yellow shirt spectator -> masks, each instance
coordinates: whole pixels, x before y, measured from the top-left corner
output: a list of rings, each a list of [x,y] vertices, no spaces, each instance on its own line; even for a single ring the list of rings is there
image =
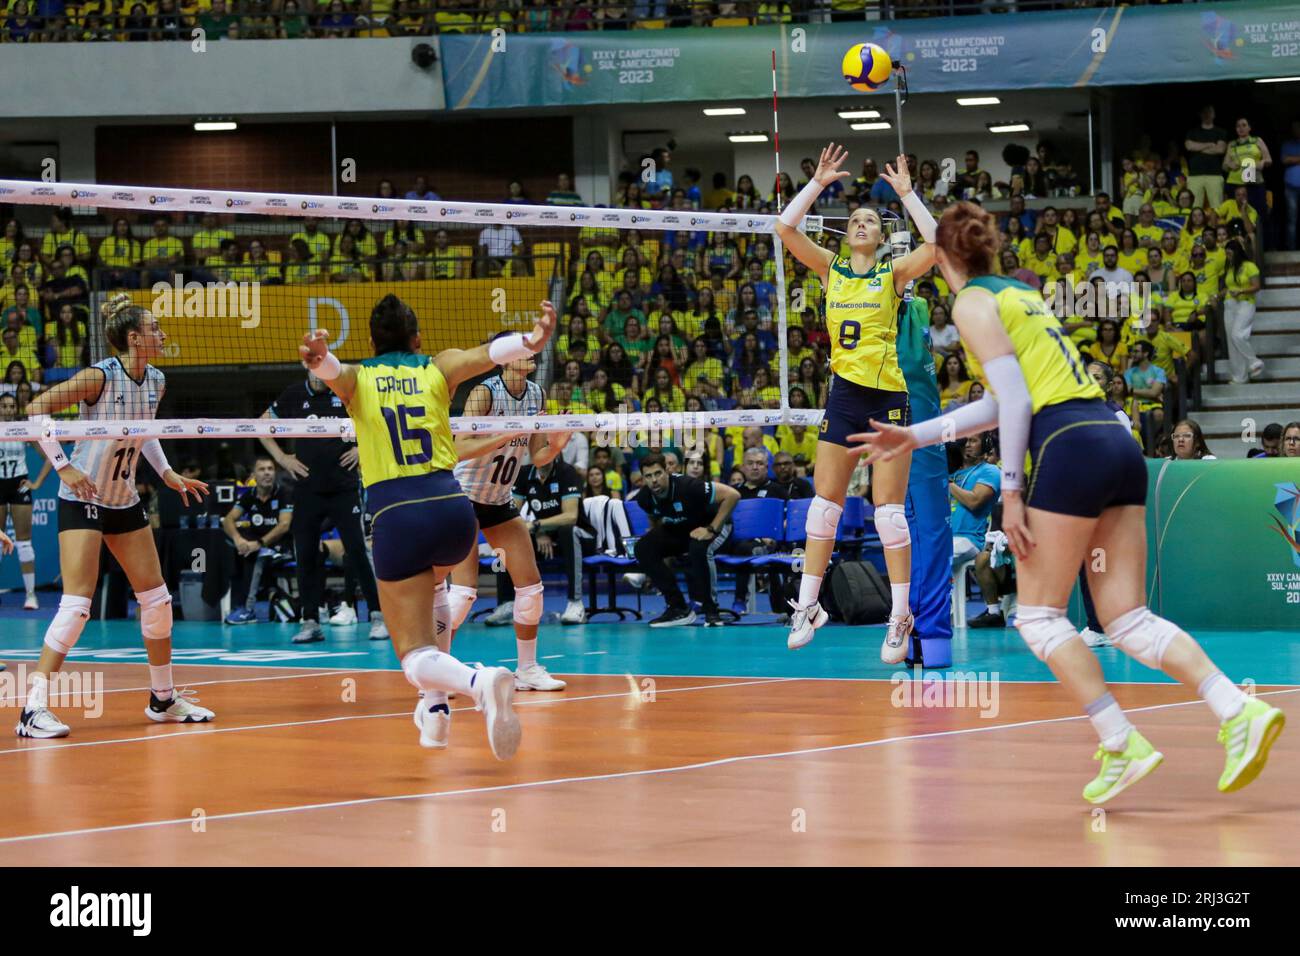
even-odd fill
[[[225,239],[235,239],[234,233],[231,229],[217,228],[215,229],[201,229],[195,232],[191,241],[191,247],[197,261],[204,265],[215,264],[219,258],[219,249],[221,241]]]
[[[312,255],[312,262],[321,265],[327,264],[331,254],[332,241],[330,236],[318,229],[313,235],[303,230],[296,232],[290,237],[290,243],[301,238],[306,244]]]
[[[124,269],[137,265],[141,261],[142,247],[140,242],[136,240],[113,236],[109,236],[101,241],[98,251],[100,260],[103,265],[117,269]]]
[[[1147,239],[1149,246],[1158,246],[1162,238],[1164,232],[1163,228],[1155,224],[1149,225],[1143,225],[1139,222],[1132,227],[1133,231],[1137,237],[1140,245]]]
[[[69,245],[73,247],[76,257],[80,259],[90,254],[89,241],[83,232],[71,227],[67,232],[57,234],[51,230],[42,239],[40,250],[42,256],[48,260],[53,260],[56,251],[60,246]]]
[[[354,238],[357,250],[362,258],[375,258],[378,254],[377,243],[372,233],[367,232],[364,236]],[[339,244],[343,234],[340,234],[334,241],[332,256],[339,257]]]
[[[1243,215],[1239,209],[1235,200],[1229,199],[1214,209],[1221,223],[1228,223],[1235,219],[1243,219]],[[1258,218],[1258,214],[1254,207],[1247,205],[1246,212],[1251,230],[1255,228]]]
[[[1260,270],[1255,263],[1248,261],[1243,261],[1239,271],[1235,273],[1230,270],[1226,272],[1224,278],[1229,296],[1238,301],[1255,302],[1255,294],[1250,292],[1249,289],[1252,279],[1260,275]]]
[[[805,429],[802,439],[795,438],[794,426],[782,425],[777,427],[777,437],[779,450],[787,453],[794,457],[802,454],[810,464],[814,461],[819,434],[816,428],[810,427]]]
[[[145,242],[142,251],[142,260],[146,261],[157,258],[166,259],[177,258],[183,261],[184,255],[184,248],[180,239],[170,235],[162,238],[154,237]]]

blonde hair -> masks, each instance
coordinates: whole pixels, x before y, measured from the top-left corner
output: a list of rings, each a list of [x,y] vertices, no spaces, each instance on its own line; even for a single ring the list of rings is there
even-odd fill
[[[131,297],[128,293],[118,292],[111,296],[101,307],[101,314],[107,339],[112,346],[120,352],[126,352],[129,347],[129,333],[133,331],[140,332],[141,324],[151,315],[147,309],[133,304]]]

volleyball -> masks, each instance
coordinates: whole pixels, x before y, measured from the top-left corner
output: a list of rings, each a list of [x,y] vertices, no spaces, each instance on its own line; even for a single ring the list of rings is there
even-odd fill
[[[842,61],[842,69],[845,79],[851,87],[861,92],[872,92],[881,88],[889,80],[892,69],[892,59],[882,47],[872,43],[861,43],[853,46],[845,54]]]

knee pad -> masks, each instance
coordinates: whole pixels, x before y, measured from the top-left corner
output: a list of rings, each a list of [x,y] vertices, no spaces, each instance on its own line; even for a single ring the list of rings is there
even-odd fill
[[[1146,606],[1130,610],[1105,626],[1105,631],[1114,645],[1133,658],[1153,669],[1162,669],[1163,656],[1172,642],[1182,631],[1176,624],[1153,614]]]
[[[30,540],[18,540],[16,543],[16,551],[18,558],[21,563],[32,563],[35,559],[35,555],[34,548]]]
[[[136,595],[139,606],[139,616],[143,637],[147,640],[163,640],[171,637],[173,620],[172,598],[165,584]]]
[[[517,589],[513,607],[513,620],[516,624],[531,625],[537,625],[540,621],[543,609],[543,597],[544,587],[542,583],[538,583]]]
[[[450,625],[453,630],[459,630],[468,616],[477,596],[477,589],[473,587],[451,584],[449,589],[448,598],[450,610]]]
[[[897,504],[886,504],[876,507],[874,517],[875,526],[883,547],[887,550],[896,550],[910,546],[910,533],[904,506]]]
[[[440,653],[435,646],[421,646],[409,652],[402,658],[401,663],[404,676],[415,688],[420,689],[421,685],[417,678],[418,669],[425,658],[435,660]]]
[[[1053,652],[1078,635],[1076,630],[1065,614],[1066,609],[1040,606],[1029,606],[1021,605],[1017,612],[1017,628],[1030,649],[1039,660],[1046,662]]]
[[[805,528],[807,538],[818,540],[835,540],[839,523],[844,507],[820,496],[815,496],[808,510]]]
[[[45,634],[44,644],[53,650],[66,656],[77,644],[90,612],[91,598],[65,595],[60,600],[59,607]]]

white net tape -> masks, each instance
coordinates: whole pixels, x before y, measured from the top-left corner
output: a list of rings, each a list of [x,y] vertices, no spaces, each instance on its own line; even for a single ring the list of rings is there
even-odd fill
[[[258,419],[185,419],[129,420],[114,422],[57,421],[43,424],[34,422],[0,422],[0,441],[81,440],[112,440],[128,437],[157,438],[251,438],[259,436],[286,438],[342,437],[346,441],[356,440],[352,419]],[[790,425],[818,426],[824,413],[822,409],[772,409],[707,412],[633,413],[540,416],[527,418],[481,417],[457,417],[450,420],[453,434],[502,434],[526,432],[600,432],[612,434],[628,434],[643,431],[693,431],[720,427]]]
[[[62,206],[156,210],[166,212],[202,212],[388,220],[396,218],[448,224],[472,225],[493,222],[541,226],[581,228],[590,227],[662,230],[716,230],[773,233],[777,217],[753,214],[456,202],[445,202],[176,188],[159,188],[0,179],[0,202]],[[45,424],[14,422],[0,424],[0,440],[107,440],[130,436],[166,438],[248,438],[263,436],[292,438],[334,436],[355,439],[351,419],[207,419],[187,418],[113,423],[61,421]],[[595,431],[624,434],[647,430],[686,430],[755,425],[819,425],[823,410],[782,408],[708,412],[634,413],[541,416],[525,419],[460,417],[451,420],[452,432],[485,434],[523,432]],[[782,382],[786,375],[786,326],[784,277],[778,254],[777,320]],[[788,404],[782,388],[782,405]]]

